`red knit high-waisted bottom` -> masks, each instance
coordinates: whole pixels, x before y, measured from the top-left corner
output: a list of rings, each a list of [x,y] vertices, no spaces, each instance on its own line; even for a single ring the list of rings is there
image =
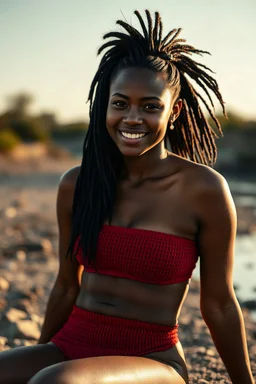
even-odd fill
[[[164,325],[159,325],[142,321],[109,316],[88,311],[79,307],[75,306],[68,320],[56,335],[51,340],[62,352],[68,360],[99,356],[109,356],[113,355],[128,356],[142,356],[153,352],[166,350],[174,346],[178,341],[178,325],[171,327]]]

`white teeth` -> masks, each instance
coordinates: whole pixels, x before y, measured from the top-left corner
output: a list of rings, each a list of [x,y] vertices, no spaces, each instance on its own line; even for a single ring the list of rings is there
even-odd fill
[[[121,132],[122,135],[127,138],[135,139],[140,138],[146,135],[146,133],[142,133],[138,134],[140,133],[134,134],[123,132]]]

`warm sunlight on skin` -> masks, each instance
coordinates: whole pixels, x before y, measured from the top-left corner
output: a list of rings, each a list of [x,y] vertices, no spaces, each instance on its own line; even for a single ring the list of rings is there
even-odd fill
[[[162,143],[165,136],[167,127],[171,116],[176,119],[180,111],[181,105],[177,106],[173,106],[175,101],[173,93],[165,77],[145,68],[127,68],[119,72],[114,78],[110,87],[110,95],[106,119],[108,132],[119,149],[124,156],[140,156],[154,147],[154,152],[163,152]],[[126,132],[144,134],[144,136],[133,140],[128,140],[122,135]]]
[[[110,375],[103,379],[103,383],[112,383],[110,384],[119,383],[135,383],[137,379],[141,380],[145,380],[146,383],[148,378],[149,378],[152,380],[153,375],[151,369],[149,372],[143,371],[145,372],[132,373],[134,374],[129,373],[125,373],[118,375]],[[156,381],[157,379],[157,374],[156,376]]]

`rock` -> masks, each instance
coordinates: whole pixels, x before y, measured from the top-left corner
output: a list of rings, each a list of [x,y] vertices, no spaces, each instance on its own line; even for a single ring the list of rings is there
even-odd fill
[[[8,263],[7,261],[5,266],[8,270],[12,272],[16,272],[18,268],[18,266],[17,262],[13,260],[9,260]]]
[[[41,242],[41,244],[43,248],[44,252],[49,253],[51,253],[53,251],[53,247],[51,241],[47,239],[43,239]]]
[[[37,340],[40,336],[40,332],[39,327],[37,324],[30,320],[17,319],[15,322],[10,321],[5,315],[4,318],[0,323],[0,336],[4,336],[12,340],[16,338],[29,339]]]
[[[16,290],[16,291],[14,290],[12,291],[8,291],[6,295],[7,300],[12,301],[16,301],[22,299],[31,299],[31,296],[28,294],[27,294],[24,292]]]
[[[12,207],[9,207],[5,209],[4,213],[7,218],[14,218],[16,216],[17,212],[16,208]]]
[[[40,335],[40,331],[38,325],[32,321],[30,320],[19,320],[17,324],[18,333],[19,337],[21,337],[27,339],[33,339],[35,340],[39,339]]]
[[[216,354],[216,352],[212,349],[207,349],[206,354],[209,356],[215,356]]]
[[[34,313],[32,313],[31,316],[31,320],[41,326],[43,324],[44,318],[43,316],[39,316],[38,314]]]
[[[24,346],[30,346],[38,344],[37,343],[37,339],[35,340],[24,340]]]
[[[185,326],[190,326],[192,323],[192,319],[191,315],[187,314],[183,316],[182,319],[182,327]]]
[[[10,322],[14,322],[14,323],[21,319],[23,319],[27,318],[27,314],[25,312],[15,308],[10,308],[10,309],[6,311],[5,316]]]
[[[13,346],[15,347],[19,347],[24,345],[21,339],[15,338],[13,341]]]
[[[0,346],[5,346],[6,345],[8,341],[7,337],[1,336],[0,337]]]
[[[33,312],[33,306],[31,300],[25,298],[25,299],[20,300],[17,302],[13,304],[13,307],[25,312],[25,313],[29,314]]]
[[[25,261],[27,257],[25,252],[22,250],[18,250],[15,255],[17,260],[22,261],[20,262],[24,262]]]
[[[8,281],[3,277],[0,276],[0,291],[4,291],[8,290],[10,285]]]
[[[202,347],[197,347],[196,349],[196,353],[201,356],[204,356],[206,353],[206,349],[203,345]]]
[[[5,271],[0,274],[4,275],[4,278],[11,284],[15,279],[15,277],[13,273],[7,269]],[[6,263],[5,261],[3,268],[5,269]]]

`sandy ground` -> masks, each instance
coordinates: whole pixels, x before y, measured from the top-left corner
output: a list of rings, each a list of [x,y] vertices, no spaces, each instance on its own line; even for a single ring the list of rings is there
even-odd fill
[[[0,306],[1,310],[0,325],[0,350],[6,349],[21,345],[28,345],[35,344],[39,335],[49,293],[55,279],[58,266],[57,255],[57,231],[55,213],[55,205],[57,185],[60,174],[67,169],[77,164],[77,160],[65,158],[55,160],[47,158],[42,160],[35,157],[32,162],[25,162],[17,159],[12,161],[0,158],[0,239],[1,243],[0,256]],[[192,280],[190,291],[184,305],[180,318],[180,329],[179,333],[185,352],[190,375],[190,383],[230,383],[225,369],[217,353],[199,310],[199,283]],[[254,374],[256,379],[256,325],[247,309],[243,309],[248,340],[248,346]],[[243,225],[251,219],[241,214]]]

